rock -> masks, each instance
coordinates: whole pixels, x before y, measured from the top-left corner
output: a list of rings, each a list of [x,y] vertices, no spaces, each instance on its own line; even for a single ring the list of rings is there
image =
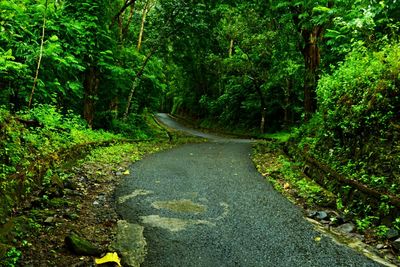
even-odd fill
[[[77,220],[79,217],[79,215],[75,213],[68,213],[63,216],[66,218],[72,220]]]
[[[328,219],[328,214],[324,211],[318,211],[315,217],[316,219],[320,220],[324,220]]]
[[[346,223],[344,224],[343,224],[337,227],[337,229],[341,232],[345,233],[349,233],[353,232],[355,228],[354,224],[350,223]]]
[[[315,218],[317,214],[317,211],[308,211],[307,213],[307,217],[311,218]]]
[[[47,217],[44,222],[46,224],[52,224],[54,221],[54,217]]]
[[[399,237],[399,231],[395,229],[391,228],[390,228],[386,234],[386,237],[389,239],[397,239],[395,238]]]
[[[121,176],[122,174],[123,173],[119,171],[114,174],[117,176]]]
[[[392,242],[392,247],[398,251],[400,251],[400,238],[396,239],[396,240]]]
[[[143,264],[146,254],[146,242],[144,238],[143,233],[144,227],[136,224],[131,224],[123,220],[117,221],[117,234],[115,244],[114,242],[113,247],[118,253],[122,259],[123,266],[135,267],[139,267],[142,262]]]
[[[382,244],[379,244],[375,246],[377,247],[376,248],[378,249],[382,249],[386,246]]]
[[[100,204],[96,199],[93,203],[94,206],[96,206]]]
[[[67,236],[65,238],[65,243],[67,248],[73,252],[78,255],[93,256],[99,256],[102,254],[102,250],[87,240],[81,237],[77,234],[73,232],[72,232]]]

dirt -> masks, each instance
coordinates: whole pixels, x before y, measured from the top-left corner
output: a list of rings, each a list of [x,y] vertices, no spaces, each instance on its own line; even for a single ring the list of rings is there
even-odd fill
[[[26,238],[27,244],[23,250],[20,266],[94,266],[94,258],[89,256],[75,255],[65,246],[64,239],[71,231],[75,232],[95,245],[99,247],[104,251],[109,251],[110,246],[115,234],[115,228],[118,218],[113,205],[113,193],[115,186],[119,183],[120,176],[108,166],[103,165],[85,164],[78,168],[76,167],[71,170],[73,175],[70,179],[69,185],[63,188],[61,197],[51,199],[47,204],[42,202],[41,206],[34,209],[36,214],[35,218],[41,226],[37,231],[32,233]],[[59,199],[64,200],[64,206],[52,205],[50,201],[55,199]],[[32,217],[32,210],[28,210],[23,212],[27,217]],[[126,167],[122,165],[119,167],[122,172]]]
[[[112,245],[115,239],[119,219],[115,205],[119,205],[129,199],[114,199],[114,191],[124,176],[129,175],[128,167],[134,162],[149,154],[181,144],[188,143],[204,142],[204,140],[174,133],[172,143],[164,141],[138,143],[132,147],[121,145],[116,145],[114,151],[111,147],[99,148],[104,150],[91,155],[84,159],[70,161],[62,170],[57,170],[57,174],[69,176],[65,179],[60,179],[55,176],[51,187],[34,194],[38,196],[32,199],[27,199],[24,208],[15,209],[13,216],[6,219],[7,223],[0,228],[0,251],[13,251],[6,260],[6,266],[95,266],[93,256],[76,255],[65,244],[65,237],[73,232],[100,248],[104,253],[113,252]],[[151,192],[135,192],[139,195],[147,194]]]

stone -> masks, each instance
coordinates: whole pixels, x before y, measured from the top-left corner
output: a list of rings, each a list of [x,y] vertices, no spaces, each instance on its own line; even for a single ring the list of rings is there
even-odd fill
[[[112,246],[118,253],[122,259],[123,266],[134,267],[139,267],[144,261],[147,252],[146,248],[147,244],[145,240],[143,235],[144,227],[140,225],[136,224],[131,224],[124,220],[117,221],[117,233],[116,240]]]
[[[100,204],[96,199],[93,203],[94,206],[96,206]]]
[[[392,247],[398,251],[400,251],[400,238],[396,239],[396,240],[392,242]]]
[[[318,211],[315,217],[316,218],[319,220],[324,220],[328,219],[328,214],[324,211]]]
[[[54,221],[54,217],[47,217],[44,222],[44,223],[48,224],[52,224]]]
[[[337,229],[341,232],[345,233],[349,233],[353,232],[355,228],[354,224],[350,223],[346,223],[344,224],[343,224],[337,227]]]
[[[65,238],[65,244],[67,248],[73,252],[78,255],[91,256],[100,256],[103,252],[101,249],[94,245],[90,242],[77,234],[73,232],[72,232],[67,236]]]
[[[312,218],[316,217],[317,213],[317,211],[308,211],[307,213],[307,217]]]
[[[382,249],[386,246],[382,244],[381,244],[377,244],[376,247],[378,249]]]
[[[399,231],[395,229],[391,228],[390,228],[386,234],[386,237],[389,239],[397,239],[395,238],[399,237]]]
[[[122,174],[123,173],[119,171],[114,174],[117,176],[121,176]]]

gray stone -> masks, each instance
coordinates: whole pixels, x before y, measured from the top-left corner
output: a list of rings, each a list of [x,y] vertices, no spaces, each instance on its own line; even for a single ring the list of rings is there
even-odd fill
[[[354,231],[355,227],[354,224],[350,223],[347,223],[343,224],[336,228],[341,232],[346,233],[350,233]]]
[[[400,251],[400,238],[399,238],[394,241],[392,243],[393,248],[394,248],[399,251]]]
[[[394,239],[398,237],[399,237],[399,231],[395,229],[391,228],[390,228],[386,234],[386,237],[389,239]]]
[[[386,246],[382,244],[379,244],[375,246],[377,247],[376,248],[378,249],[382,249]]]
[[[318,211],[316,215],[316,218],[319,220],[326,220],[328,218],[328,214],[324,211]]]
[[[123,266],[135,267],[139,267],[144,261],[147,252],[146,247],[147,244],[144,238],[143,233],[144,227],[140,225],[136,224],[131,224],[124,220],[117,221],[117,234],[115,243],[111,246],[121,255]]]
[[[123,173],[119,171],[114,174],[117,176],[121,176],[122,174]]]
[[[312,218],[316,217],[317,213],[317,211],[308,211],[307,213],[307,217]]]

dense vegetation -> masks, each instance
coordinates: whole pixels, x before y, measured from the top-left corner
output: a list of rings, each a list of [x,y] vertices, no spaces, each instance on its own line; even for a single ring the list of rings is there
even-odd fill
[[[383,195],[377,204],[380,218],[391,214],[390,221],[398,223],[400,214],[393,214],[395,207],[388,197],[400,198],[400,141],[400,50],[399,31],[400,1],[357,0],[291,1],[246,1],[224,0],[213,1],[121,0],[38,0],[0,0],[0,128],[1,194],[10,193],[18,187],[22,195],[30,192],[31,186],[15,187],[16,183],[33,181],[30,173],[39,157],[53,157],[63,150],[80,144],[122,138],[141,139],[151,137],[143,115],[155,111],[171,112],[195,119],[207,127],[219,127],[260,135],[283,130],[293,133],[289,149],[294,154],[305,154],[328,166],[347,178],[358,182]],[[363,216],[370,218],[377,208],[367,205],[359,207]],[[14,200],[8,197],[0,209],[9,210]],[[336,192],[339,198],[338,207],[345,209],[340,198],[344,192]],[[113,135],[89,129],[110,130]],[[16,178],[21,171],[25,172],[23,181]],[[45,173],[43,177],[52,177],[52,173]]]

